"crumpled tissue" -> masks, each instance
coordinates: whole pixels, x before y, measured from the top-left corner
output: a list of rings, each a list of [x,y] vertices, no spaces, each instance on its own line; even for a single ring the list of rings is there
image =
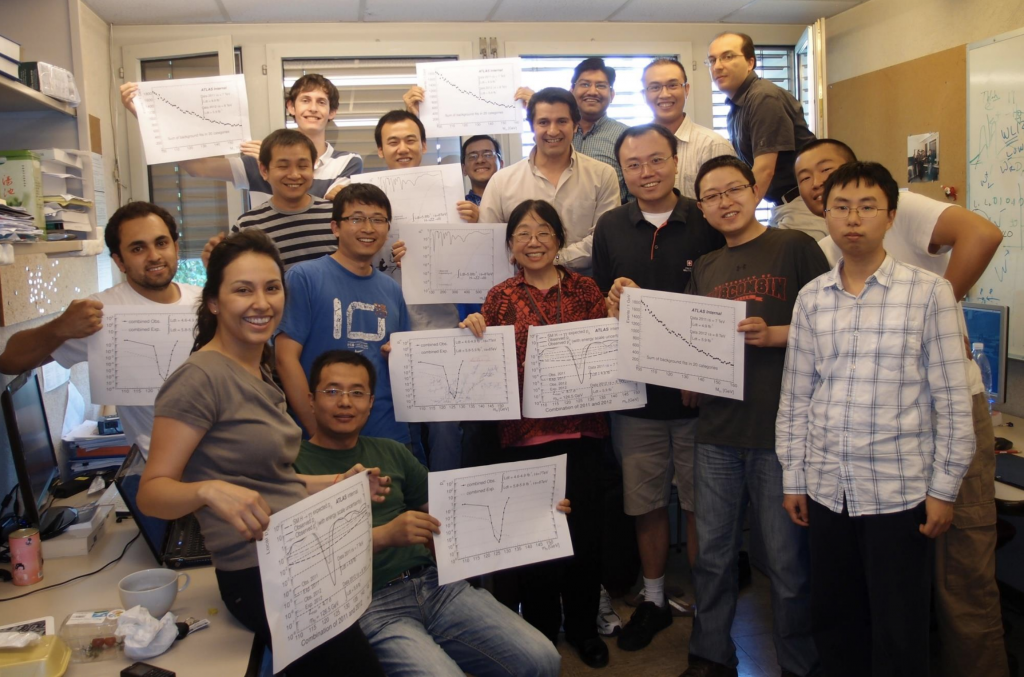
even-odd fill
[[[137,660],[155,657],[165,652],[177,638],[176,616],[169,611],[159,620],[155,619],[143,606],[135,606],[120,616],[115,634],[124,638],[124,652],[126,657]]]

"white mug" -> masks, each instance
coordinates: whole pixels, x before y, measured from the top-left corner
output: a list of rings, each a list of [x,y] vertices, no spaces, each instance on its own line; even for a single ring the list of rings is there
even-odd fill
[[[171,609],[178,592],[186,590],[190,582],[190,576],[186,573],[179,573],[172,570],[159,568],[142,570],[124,577],[119,584],[119,593],[122,604],[126,610],[140,605],[149,611],[152,616],[159,619]],[[183,576],[185,583],[178,585]]]

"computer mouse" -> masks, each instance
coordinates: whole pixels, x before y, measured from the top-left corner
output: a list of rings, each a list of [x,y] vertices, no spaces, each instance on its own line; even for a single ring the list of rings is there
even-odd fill
[[[39,529],[41,540],[46,540],[62,533],[78,520],[78,510],[70,507],[61,507],[59,508],[50,508],[41,516]]]

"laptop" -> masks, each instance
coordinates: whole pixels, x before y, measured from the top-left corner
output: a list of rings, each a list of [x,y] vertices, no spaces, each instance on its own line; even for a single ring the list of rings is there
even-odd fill
[[[194,514],[170,521],[144,515],[138,508],[137,494],[146,461],[138,446],[133,445],[114,478],[117,489],[140,530],[148,546],[159,564],[174,568],[194,567],[212,565],[212,559],[205,546],[198,522]]]

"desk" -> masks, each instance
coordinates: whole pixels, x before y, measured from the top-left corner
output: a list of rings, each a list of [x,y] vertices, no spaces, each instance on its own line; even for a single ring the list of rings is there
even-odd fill
[[[1014,444],[1014,448],[1020,451],[1020,455],[1013,455],[1016,460],[1024,464],[1024,419],[1004,414],[1002,415],[1003,425],[994,428],[995,436],[1008,439]],[[1002,504],[1001,508],[1011,508],[1019,504],[1024,508],[1024,490],[996,481],[995,486],[995,498],[998,504]],[[1005,423],[1013,423],[1013,427],[1008,427]]]
[[[188,616],[210,619],[210,627],[174,643],[168,651],[145,662],[173,671],[180,677],[241,677],[246,674],[254,636],[232,616],[221,600],[213,567],[184,569],[191,577],[190,587],[178,594],[172,611],[182,620]],[[157,566],[155,559],[141,536],[129,548],[123,559],[101,572],[62,586],[13,601],[0,603],[0,615],[7,623],[53,615],[57,631],[67,614],[80,610],[117,608],[121,606],[117,586],[121,578],[136,571]],[[117,557],[125,546],[139,531],[132,519],[126,519],[119,524],[114,523],[100,542],[85,556],[47,560],[44,565],[44,579],[36,585],[20,587],[9,584],[0,584],[0,598],[8,598],[61,582],[98,568]],[[111,677],[133,662],[125,658],[99,662],[72,664],[66,674],[70,677]]]

